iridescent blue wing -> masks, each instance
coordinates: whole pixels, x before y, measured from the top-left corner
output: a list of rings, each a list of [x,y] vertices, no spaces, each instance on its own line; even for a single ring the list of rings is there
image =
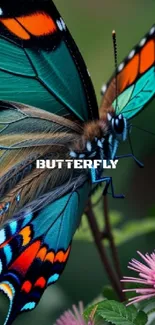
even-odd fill
[[[143,38],[137,46],[131,51],[127,57],[119,66],[117,72],[117,92],[116,89],[116,80],[115,75],[113,76],[108,84],[103,86],[102,90],[103,98],[101,105],[100,114],[106,110],[107,108],[112,106],[117,114],[122,113],[125,118],[129,119],[133,117],[137,114],[154,98],[155,92],[155,26],[153,26],[147,34]],[[116,95],[118,96],[116,101]]]
[[[8,297],[10,301],[10,306],[8,315],[5,324],[6,325],[12,324],[12,322],[20,312],[31,310],[35,308],[47,286],[56,282],[60,276],[66,264],[70,251],[72,238],[80,222],[81,216],[88,199],[90,187],[85,177],[80,177],[69,186],[64,188],[66,192],[64,195],[60,194],[64,189],[55,190],[49,195],[31,204],[25,208],[9,222],[6,223],[0,231],[0,288]],[[54,198],[61,196],[56,200]]]
[[[94,90],[86,67],[82,57],[63,20],[51,0],[41,0],[37,1],[27,0],[14,0],[13,2],[6,0],[1,3],[0,24],[0,99],[19,102],[41,108],[62,116],[68,116],[85,121],[98,117],[98,109]]]

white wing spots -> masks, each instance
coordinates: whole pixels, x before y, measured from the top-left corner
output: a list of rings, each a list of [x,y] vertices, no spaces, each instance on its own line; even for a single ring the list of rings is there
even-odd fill
[[[105,93],[107,89],[107,85],[105,84],[104,84],[101,89],[101,94],[104,95],[104,93]]]
[[[145,42],[146,42],[146,38],[144,38],[140,41],[140,45],[139,43],[140,47],[144,46]]]
[[[60,20],[57,20],[56,22],[59,29],[60,30],[62,31],[63,30]]]
[[[149,34],[152,35],[154,34],[155,30],[155,26],[153,26],[150,30]]]
[[[65,23],[62,18],[60,18],[61,24],[63,28],[63,30],[66,30],[66,26]]]
[[[125,63],[123,61],[118,67],[118,72],[122,71],[122,70],[124,67]]]
[[[135,50],[134,49],[129,53],[128,58],[128,59],[132,59],[135,53]]]
[[[66,26],[62,18],[59,18],[61,19],[56,21],[58,27],[60,31],[66,30]]]
[[[88,69],[87,68],[87,72],[89,76],[90,78],[91,76],[91,75]]]
[[[3,11],[1,7],[0,10],[0,15],[3,15]]]

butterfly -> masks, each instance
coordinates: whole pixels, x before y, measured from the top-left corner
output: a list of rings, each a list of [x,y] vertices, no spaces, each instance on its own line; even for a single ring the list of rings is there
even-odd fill
[[[155,27],[153,26],[148,33],[119,67],[104,89],[105,95],[99,112],[93,85],[85,64],[81,55],[61,16],[51,0],[16,0],[12,3],[7,0],[1,1],[0,14],[0,164],[0,219],[1,223],[0,236],[0,289],[8,296],[10,303],[8,314],[5,321],[5,325],[11,324],[20,313],[34,309],[38,303],[45,289],[58,280],[64,269],[70,253],[72,238],[80,223],[82,215],[92,189],[92,184],[106,183],[104,194],[110,185],[113,197],[123,197],[115,194],[111,177],[103,177],[103,171],[93,167],[89,170],[67,169],[65,163],[62,169],[36,169],[36,159],[43,159],[100,159],[115,159],[119,143],[127,139],[130,128],[130,119],[142,110],[145,105],[154,97],[155,87],[154,55],[155,51]]]

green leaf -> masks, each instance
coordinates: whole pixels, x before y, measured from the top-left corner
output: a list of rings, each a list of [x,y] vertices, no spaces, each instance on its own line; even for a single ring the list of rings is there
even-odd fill
[[[96,307],[95,318],[95,320],[100,318],[101,317],[106,321],[111,323],[115,325],[145,325],[147,321],[147,315],[143,312],[142,311],[138,312],[136,308],[133,306],[125,307],[122,303],[112,300],[103,300],[105,301],[99,303],[94,306],[89,307],[85,312],[86,321],[87,320],[89,320],[89,316],[94,307]]]
[[[114,229],[113,232],[114,237],[116,245],[121,245],[128,241],[134,239],[132,238],[137,238],[137,236],[141,236],[151,232],[155,231],[155,219],[151,218],[147,218],[143,220],[141,220],[139,228],[139,220],[133,221],[128,222],[123,225],[121,229]]]
[[[104,322],[103,323],[103,318],[98,315],[97,315],[96,311],[99,303],[95,303],[97,304],[94,304],[86,308],[86,310],[85,310],[83,315],[85,320],[88,323],[89,322],[91,318],[94,320],[95,318],[95,324],[100,325],[104,325],[105,323],[105,325],[108,323]],[[94,314],[93,319],[92,316],[93,314]]]
[[[122,304],[113,300],[109,301],[105,301],[98,305],[97,312],[96,312],[99,316],[103,317],[103,319],[116,325],[138,325],[133,321],[136,319],[137,315],[137,311],[135,307],[134,306],[126,307]]]
[[[145,312],[141,311],[139,311],[137,316],[135,320],[135,324],[138,325],[145,325],[147,323],[148,319],[148,318]]]

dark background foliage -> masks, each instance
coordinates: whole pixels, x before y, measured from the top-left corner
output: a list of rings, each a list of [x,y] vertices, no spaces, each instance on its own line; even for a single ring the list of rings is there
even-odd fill
[[[119,63],[126,56],[131,49],[143,36],[149,29],[154,22],[155,4],[154,0],[132,0],[128,1],[116,0],[83,0],[54,0],[79,47],[89,68],[96,91],[99,103],[101,99],[100,94],[100,89],[102,84],[107,81],[113,71],[114,63],[114,59],[111,36],[111,32],[114,28],[117,32],[118,54]],[[116,221],[116,215],[121,214],[122,218],[120,223],[114,222],[115,231],[117,236],[118,248],[123,274],[127,274],[127,263],[131,258],[136,256],[136,249],[145,252],[152,252],[155,247],[154,232],[155,227],[154,214],[155,210],[154,205],[155,193],[154,189],[155,183],[155,174],[154,170],[155,162],[155,137],[144,132],[134,129],[132,133],[132,141],[136,157],[146,164],[144,169],[139,169],[132,159],[122,160],[117,169],[113,174],[115,187],[115,191],[119,193],[124,193],[126,197],[124,200],[109,199],[110,210],[114,220]],[[75,240],[69,261],[64,273],[57,285],[47,289],[39,305],[36,310],[30,313],[21,315],[15,322],[16,325],[25,324],[52,325],[56,317],[65,309],[82,299],[86,305],[101,294],[103,286],[109,282],[102,266],[96,249],[94,245],[91,241]],[[153,102],[133,121],[133,124],[150,131],[155,132],[155,102]],[[119,241],[121,237],[121,227],[132,220],[137,220],[137,224],[130,225],[130,235]],[[7,310],[7,300],[0,294],[0,325]],[[130,152],[129,144],[122,144],[119,152],[126,153]],[[138,236],[143,227],[145,221],[144,233]],[[102,214],[102,210],[98,211],[97,216]]]

